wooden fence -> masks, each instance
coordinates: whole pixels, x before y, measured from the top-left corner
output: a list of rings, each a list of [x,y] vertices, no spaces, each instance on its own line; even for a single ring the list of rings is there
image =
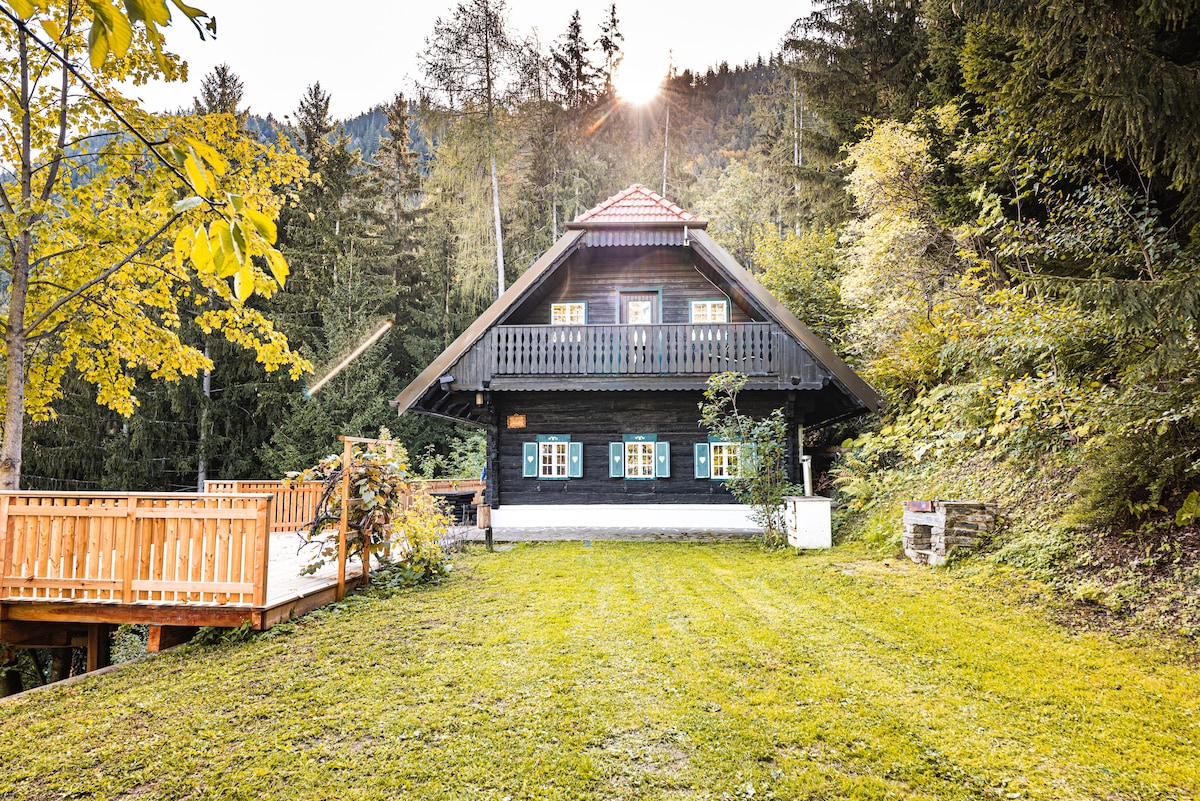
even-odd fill
[[[126,604],[187,604],[265,606],[272,497],[264,494],[138,494],[116,493],[0,492],[0,601],[112,602]]]
[[[289,487],[278,480],[231,480],[227,481],[205,481],[205,493],[271,493],[274,497],[270,527],[272,531],[298,531],[305,528],[313,521],[324,487],[322,482],[312,481]]]
[[[325,488],[322,482],[305,482],[295,487],[287,487],[277,480],[216,480],[205,482],[205,493],[270,493],[275,497],[272,506],[271,532],[301,531],[315,518],[318,504]],[[430,480],[415,480],[410,483],[415,490],[432,494],[475,493],[474,503],[480,503],[483,486],[483,482],[475,479],[434,479]]]

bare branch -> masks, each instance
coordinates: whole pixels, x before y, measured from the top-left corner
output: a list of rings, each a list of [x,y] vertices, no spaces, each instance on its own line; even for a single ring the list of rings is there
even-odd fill
[[[65,66],[62,71],[58,140],[56,153],[50,164],[50,171],[46,178],[40,198],[44,201],[49,199],[58,176],[66,140],[67,126],[67,110],[69,83],[69,74]]]
[[[85,245],[80,245],[74,247],[68,248],[44,255],[32,262],[31,269],[51,260],[63,256],[85,249]],[[31,286],[41,282],[34,280],[29,281]]]

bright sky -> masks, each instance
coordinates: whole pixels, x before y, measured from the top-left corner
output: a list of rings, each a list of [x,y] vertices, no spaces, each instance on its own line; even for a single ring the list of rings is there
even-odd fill
[[[168,48],[189,62],[190,78],[188,84],[155,85],[134,90],[152,110],[170,110],[190,106],[204,76],[217,64],[227,62],[245,83],[244,103],[256,114],[291,114],[307,85],[319,80],[331,97],[331,114],[340,119],[351,117],[401,92],[411,95],[421,72],[417,57],[439,16],[449,18],[457,2],[450,0],[371,2],[348,0],[333,3],[310,0],[188,0],[217,17],[218,39],[202,42],[180,14],[167,33]],[[777,0],[691,0],[682,3],[659,0],[617,0],[617,11],[626,56],[622,70],[627,76],[644,75],[653,81],[665,74],[672,50],[677,68],[702,71],[723,61],[737,65],[775,52],[793,21],[810,10],[810,2],[794,3]],[[585,36],[594,42],[610,0],[578,0],[566,3],[547,0],[509,0],[509,19],[516,32],[529,33],[536,29],[544,50],[565,31],[574,8],[579,7]],[[599,51],[590,54],[599,62]]]

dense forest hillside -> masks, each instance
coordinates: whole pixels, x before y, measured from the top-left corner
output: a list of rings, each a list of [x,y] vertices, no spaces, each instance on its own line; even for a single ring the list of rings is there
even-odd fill
[[[207,477],[272,476],[307,465],[330,449],[338,434],[369,435],[388,424],[433,471],[468,462],[479,438],[426,420],[396,420],[386,402],[559,236],[574,215],[634,182],[642,182],[712,221],[709,231],[888,397],[880,417],[810,434],[810,446],[838,459],[824,481],[842,502],[843,529],[894,548],[900,500],[909,497],[987,497],[1006,509],[1007,527],[994,557],[1040,571],[1109,619],[1138,613],[1193,637],[1200,629],[1196,527],[1200,517],[1200,263],[1200,10],[1196,4],[1120,3],[1067,8],[1045,3],[929,0],[900,4],[828,0],[787,32],[783,53],[758,63],[670,75],[657,99],[641,107],[622,102],[611,85],[621,54],[617,8],[596,32],[573,25],[543,49],[507,29],[503,47],[479,47],[467,7],[430,33],[423,96],[389,98],[351,121],[335,121],[319,83],[300,98],[288,124],[242,115],[240,81],[228,71],[213,75],[194,111],[240,115],[243,126],[268,139],[284,134],[307,159],[312,179],[290,188],[278,232],[293,273],[286,290],[258,305],[322,373],[385,317],[396,322],[391,334],[317,394],[300,382],[265,376],[250,356],[193,326],[189,334],[216,362],[208,382],[170,383],[141,375],[138,409],[128,419],[99,406],[89,384],[69,378],[53,424],[33,427],[26,445],[25,484],[42,488],[181,489]]]

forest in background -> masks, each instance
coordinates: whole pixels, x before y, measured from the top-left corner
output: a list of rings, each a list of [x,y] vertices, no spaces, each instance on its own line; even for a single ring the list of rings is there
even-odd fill
[[[33,425],[27,434],[24,483],[46,489],[185,489],[199,478],[276,476],[314,463],[343,435],[370,435],[386,424],[431,471],[472,469],[479,444],[469,431],[422,418],[397,420],[387,402],[497,296],[497,258],[509,283],[556,239],[575,214],[638,181],[709,220],[712,235],[885,394],[882,415],[811,435],[810,447],[838,454],[828,479],[847,520],[873,544],[895,546],[899,500],[912,497],[987,497],[1010,511],[1000,559],[1052,576],[1101,614],[1119,616],[1158,598],[1170,626],[1195,636],[1199,630],[1200,366],[1198,356],[1200,179],[1200,3],[1117,0],[1070,9],[1037,0],[928,0],[908,3],[832,0],[796,22],[778,54],[756,63],[669,75],[659,99],[641,108],[623,104],[610,82],[621,55],[618,8],[588,32],[579,17],[549,45],[507,27],[501,3],[466,3],[430,33],[423,87],[411,97],[397,95],[352,121],[333,121],[321,86],[311,86],[287,124],[242,113],[238,76],[221,69],[207,79],[195,113],[231,113],[263,137],[287,135],[309,162],[310,180],[291,187],[278,230],[293,276],[275,297],[253,300],[317,368],[313,381],[384,318],[396,321],[390,334],[311,398],[304,383],[263,374],[250,354],[193,330],[216,364],[206,381],[139,380],[138,409],[127,419],[100,406],[90,385],[69,379],[54,422]]]

